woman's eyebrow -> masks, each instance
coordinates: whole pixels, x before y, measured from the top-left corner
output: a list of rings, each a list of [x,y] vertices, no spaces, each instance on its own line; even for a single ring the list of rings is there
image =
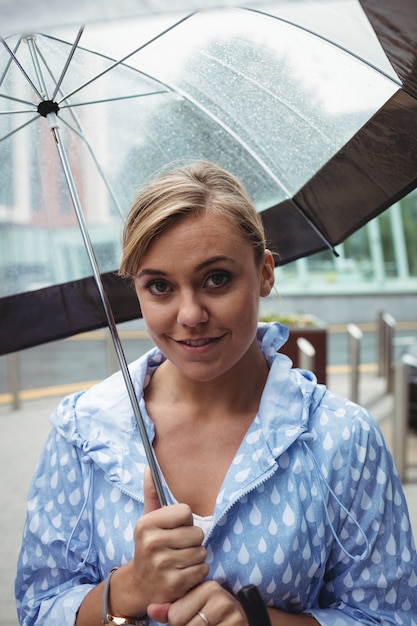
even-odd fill
[[[209,258],[204,261],[198,265],[196,266],[196,270],[200,270],[205,268],[211,265],[222,262],[236,263],[236,260],[234,258],[223,255],[218,255]]]
[[[236,260],[234,258],[223,255],[216,255],[218,256],[211,257],[205,260],[196,266],[195,270],[198,271],[217,263],[222,262],[236,263]],[[142,268],[136,276],[137,279],[143,276],[167,276],[170,274],[163,270],[158,269],[154,268]]]
[[[162,270],[149,268],[142,268],[144,269],[140,270],[136,276],[136,278],[139,278],[146,275],[147,276],[168,276],[168,273]]]

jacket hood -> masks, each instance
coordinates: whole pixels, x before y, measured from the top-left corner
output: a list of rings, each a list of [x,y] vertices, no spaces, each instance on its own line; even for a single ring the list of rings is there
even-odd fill
[[[143,500],[142,479],[144,468],[148,463],[122,375],[118,372],[86,391],[66,397],[51,417],[51,422],[64,438],[80,449],[84,461],[90,460],[103,470],[111,482],[136,499]],[[265,472],[276,465],[277,458],[308,430],[309,416],[320,401],[325,392],[325,387],[317,384],[315,376],[310,372],[293,369],[291,359],[278,352],[288,337],[288,329],[278,323],[259,323],[257,335],[258,343],[270,367],[270,371],[258,411],[237,454],[247,456],[247,463],[239,464],[240,482],[249,483],[256,478],[250,474],[254,471],[252,461],[253,455],[263,460]],[[155,348],[130,365],[129,369],[148,436],[151,442],[154,437],[154,426],[147,413],[142,394],[156,368],[165,360],[164,356]],[[233,494],[219,493],[219,500],[230,498]]]

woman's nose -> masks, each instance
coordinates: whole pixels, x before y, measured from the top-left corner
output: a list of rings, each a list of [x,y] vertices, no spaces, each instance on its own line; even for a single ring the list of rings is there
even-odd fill
[[[199,324],[207,322],[209,317],[207,309],[203,305],[195,295],[193,294],[181,298],[177,316],[177,322],[184,326],[189,326],[193,327]]]

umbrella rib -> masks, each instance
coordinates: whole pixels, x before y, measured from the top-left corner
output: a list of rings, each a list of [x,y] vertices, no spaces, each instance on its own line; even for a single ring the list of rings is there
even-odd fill
[[[13,61],[13,57],[9,56],[8,62],[6,64],[3,74],[0,79],[0,86],[2,85],[4,80],[11,65]],[[13,51],[13,55],[16,56],[16,54],[20,46],[22,40],[21,36],[15,46]]]
[[[43,91],[43,95],[41,96],[41,100],[50,99],[46,83],[44,78],[41,65],[39,61],[42,57],[39,53],[39,49],[36,43],[36,40],[34,36],[28,36],[27,41],[28,47],[31,55],[32,61],[40,86]]]
[[[156,91],[140,94],[135,94],[127,96],[119,96],[111,98],[107,98],[100,100],[94,100],[63,105],[60,106],[60,109],[71,109],[76,107],[90,105],[94,104],[107,103],[115,101],[119,101],[150,96],[158,95],[166,93],[171,93],[169,89]]]
[[[66,120],[62,117],[60,117],[60,121],[62,122],[83,141],[87,148],[95,164],[99,174],[111,197],[116,207],[120,217],[123,219],[125,217],[119,202],[103,170],[87,137],[85,134],[80,122],[76,116],[74,112],[71,112],[78,127],[78,129],[73,126]]]
[[[21,103],[27,105],[31,106],[34,108],[31,110],[35,110],[36,107],[35,106],[32,102],[24,100],[19,98],[13,97],[9,95],[1,93],[0,92],[0,97],[1,97],[5,99]]]
[[[40,118],[37,114],[37,116],[26,122],[15,129],[4,136],[0,138],[0,142],[8,138],[19,131]]]
[[[319,226],[309,217],[305,211],[299,204],[293,196],[290,200],[296,209],[314,231],[320,238],[324,243],[328,249],[332,252],[335,257],[339,257],[339,253],[336,250],[333,245],[323,232]]]
[[[406,89],[400,79],[396,79],[385,71],[371,62],[367,60],[352,50],[342,45],[315,31],[286,18],[271,14],[260,9],[251,8],[247,7],[243,7],[244,12],[245,11],[251,12],[275,19],[312,35],[334,47],[346,53],[375,71],[382,76],[386,78],[400,88],[404,89],[410,95],[415,98],[416,95]]]
[[[65,64],[61,74],[57,82],[51,99],[54,100],[60,89],[63,80],[65,76],[74,55],[84,30],[84,25],[79,30],[73,44],[69,55],[68,56]]]
[[[35,111],[32,109],[21,109],[23,110],[18,110],[12,111],[8,110],[0,111],[0,115],[6,115],[11,116],[15,115],[32,113]]]
[[[58,102],[59,105],[66,100],[86,87],[100,78],[107,73],[123,63],[128,59],[178,26],[193,16],[197,12],[192,12],[171,25],[143,44],[119,60],[114,62],[107,68],[66,95]],[[140,72],[140,74],[147,75],[141,72]],[[105,55],[100,55],[106,58]]]
[[[230,64],[212,55],[207,54],[207,52],[200,50],[199,54],[213,62],[213,61],[219,64],[224,68],[226,68],[231,71],[236,75],[242,78],[247,82],[255,86],[257,90],[263,92],[275,100],[277,100],[286,107],[286,109],[300,117],[304,121],[309,123],[307,124],[317,132],[326,143],[329,143],[329,137],[324,134],[317,125],[311,123],[311,121],[307,119],[305,115],[300,115],[300,112],[294,107],[280,99],[278,99],[274,92],[270,89],[268,89],[258,83],[235,68]]]
[[[33,82],[20,63],[17,58],[13,51],[12,51],[2,36],[0,39],[7,51],[11,58],[15,63],[32,88],[40,99],[43,100],[43,97],[36,86]]]
[[[150,95],[158,95],[169,91],[169,87],[165,85],[167,91],[156,91],[143,94],[135,94],[128,96],[119,96],[112,98],[106,98],[102,100],[95,100],[78,103],[60,104],[66,100],[67,100],[81,89],[87,87],[91,80],[80,88],[70,94],[68,94],[61,99],[58,104],[60,109],[69,108],[73,108],[77,106],[82,106],[91,104],[104,103],[109,102]],[[55,81],[55,77],[50,67],[41,50],[37,46],[37,52],[50,76],[53,81]],[[155,82],[161,82],[138,70],[138,73],[151,79]],[[54,99],[59,92],[54,92]]]

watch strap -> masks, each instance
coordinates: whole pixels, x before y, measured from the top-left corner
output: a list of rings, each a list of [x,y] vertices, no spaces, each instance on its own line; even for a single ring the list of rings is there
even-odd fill
[[[102,615],[102,623],[106,626],[111,626],[112,624],[116,626],[130,625],[135,626],[143,626],[146,624],[147,616],[146,615],[140,618],[131,618],[117,617],[110,614],[108,610],[109,601],[109,596],[110,582],[112,577],[114,573],[118,568],[116,567],[111,569],[107,578],[103,589],[102,600],[102,605],[101,609]]]

